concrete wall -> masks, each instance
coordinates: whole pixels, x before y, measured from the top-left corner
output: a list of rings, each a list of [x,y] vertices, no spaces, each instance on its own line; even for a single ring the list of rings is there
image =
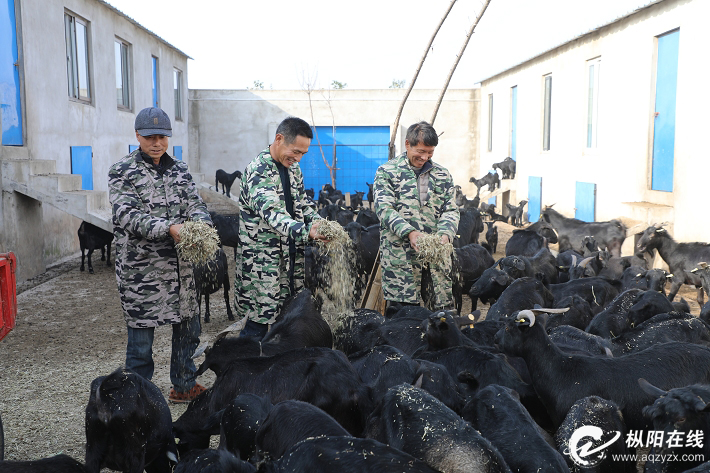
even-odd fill
[[[288,115],[298,116],[317,126],[330,126],[334,118],[336,126],[392,126],[405,91],[401,89],[371,90],[350,90],[312,91],[313,119],[310,110],[308,96],[304,90],[190,90],[190,134],[191,148],[199,150],[199,170],[208,182],[214,182],[215,171],[220,168],[230,172],[241,170],[262,150],[272,142],[276,127]],[[443,132],[433,159],[449,169],[466,193],[470,190],[469,178],[476,170],[476,133],[479,101],[477,89],[447,91],[434,124],[438,134]],[[404,150],[403,134],[408,126],[417,121],[430,120],[439,92],[434,90],[413,90],[403,111],[396,143],[398,153]]]
[[[107,175],[109,166],[128,153],[129,144],[137,144],[133,130],[135,114],[143,108],[152,105],[152,56],[159,57],[159,104],[171,118],[173,129],[169,152],[175,144],[183,146],[183,159],[189,163],[191,159],[188,126],[187,56],[100,0],[16,0],[24,130],[24,147],[3,147],[0,159],[32,159],[55,160],[57,173],[71,173],[70,146],[91,146],[93,153],[93,182],[95,190],[107,190]],[[44,271],[45,266],[79,250],[77,231],[80,220],[56,209],[49,203],[42,203],[5,189],[2,193],[0,216],[0,252],[13,251],[17,254],[20,280],[26,279]],[[68,97],[64,20],[65,11],[88,21],[91,103],[78,102]],[[132,105],[130,110],[119,109],[116,102],[114,41],[117,37],[130,44],[130,86]],[[183,121],[175,121],[173,68],[183,71]]]
[[[705,113],[710,103],[701,81],[706,77],[704,55],[707,42],[705,20],[710,14],[710,3],[703,0],[666,0],[570,42],[482,82],[481,86],[480,153],[483,169],[509,155],[511,116],[511,87],[518,86],[517,133],[518,197],[523,198],[528,194],[528,176],[541,176],[543,180],[542,205],[556,203],[556,208],[568,216],[574,216],[575,181],[597,183],[597,221],[623,217],[652,224],[655,219],[672,219],[674,236],[680,240],[709,241],[710,221],[697,218],[696,205],[698,192],[710,170],[703,131],[709,123]],[[676,28],[680,28],[673,193],[650,190],[652,154],[657,37]],[[588,68],[587,60],[601,57],[597,148],[586,148]],[[551,150],[542,151],[544,78],[547,73],[552,75]],[[493,151],[487,150],[489,93],[494,95]]]

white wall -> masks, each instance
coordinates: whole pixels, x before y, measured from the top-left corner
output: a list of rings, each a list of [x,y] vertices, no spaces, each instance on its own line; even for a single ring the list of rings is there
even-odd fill
[[[107,190],[107,174],[109,166],[127,154],[129,144],[137,144],[133,129],[136,112],[152,105],[152,55],[159,57],[160,105],[172,119],[173,135],[169,146],[182,145],[184,158],[189,157],[187,93],[187,57],[98,0],[68,0],[64,1],[21,1],[21,41],[24,54],[21,59],[24,79],[25,136],[31,159],[55,159],[58,173],[71,173],[70,146],[92,146],[94,190]],[[70,100],[67,92],[66,51],[64,39],[64,11],[70,12],[87,20],[89,25],[92,103],[88,104]],[[114,41],[117,36],[131,45],[131,82],[132,111],[119,110],[116,103]],[[174,120],[173,67],[183,70],[183,121]]]
[[[371,90],[345,90],[312,92],[313,120],[311,116],[308,95],[301,90],[190,90],[191,129],[190,136],[192,149],[199,149],[199,170],[208,182],[214,182],[215,171],[221,168],[228,172],[242,170],[257,154],[271,143],[276,126],[289,115],[297,116],[316,126],[330,126],[334,116],[336,126],[392,126],[405,91],[401,89]],[[443,132],[433,159],[451,171],[457,184],[469,189],[468,179],[474,172],[476,150],[475,131],[478,114],[478,89],[448,90],[434,124],[438,134]],[[403,151],[403,133],[409,125],[421,120],[430,120],[439,92],[432,90],[414,90],[407,101],[401,118],[397,142],[397,153]],[[327,96],[332,108],[332,116],[328,105]]]
[[[541,176],[543,180],[542,205],[556,203],[555,208],[570,216],[574,215],[575,181],[597,183],[597,221],[623,217],[650,223],[662,216],[674,218],[674,234],[677,239],[709,241],[710,223],[697,218],[696,206],[698,191],[710,169],[703,137],[709,123],[706,113],[710,101],[700,82],[707,76],[705,20],[710,14],[710,2],[702,0],[667,0],[570,42],[484,81],[481,89],[480,154],[483,169],[509,155],[510,129],[510,87],[518,85],[517,155],[518,171],[517,188],[520,199],[528,194],[528,176]],[[675,149],[674,192],[650,191],[651,162],[655,89],[656,37],[680,27]],[[597,149],[586,149],[587,92],[588,80],[587,60],[601,56],[598,131]],[[550,73],[552,78],[551,150],[542,151],[544,75]],[[494,94],[493,152],[487,152],[488,120],[488,96]]]
[[[0,154],[0,159],[55,160],[57,173],[71,173],[70,146],[91,146],[93,153],[93,182],[95,190],[107,190],[107,174],[110,166],[128,153],[129,144],[137,144],[133,127],[137,111],[152,105],[152,55],[159,57],[160,105],[171,118],[173,129],[169,153],[174,145],[183,145],[183,159],[189,162],[188,119],[187,56],[99,0],[16,0],[17,22],[24,134],[24,147],[6,147]],[[47,265],[79,250],[77,230],[81,221],[52,207],[51,203],[40,203],[16,193],[3,190],[0,232],[0,252],[13,251],[18,255],[21,280],[42,272]],[[64,20],[65,10],[89,22],[89,47],[91,103],[82,103],[70,99],[68,94]],[[116,100],[116,80],[114,43],[117,36],[131,45],[131,85],[132,110],[118,110]],[[173,67],[183,71],[183,121],[175,121],[173,81]]]

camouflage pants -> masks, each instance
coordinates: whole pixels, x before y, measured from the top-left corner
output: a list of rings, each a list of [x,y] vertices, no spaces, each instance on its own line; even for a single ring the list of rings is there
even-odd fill
[[[283,252],[280,246],[268,248],[253,246],[249,247],[239,246],[235,279],[235,303],[237,314],[241,317],[247,316],[249,320],[264,324],[273,324],[284,302],[292,294],[289,285],[289,257],[287,252]],[[297,253],[295,260],[293,279],[294,293],[298,292],[303,286],[304,276],[304,264],[303,256]]]
[[[431,267],[428,272],[421,264],[411,261],[416,257],[413,249],[407,248],[406,252],[398,251],[387,251],[390,249],[381,247],[382,275],[382,287],[385,300],[418,304],[422,296],[422,288],[426,292],[425,296],[429,299],[426,305],[431,310],[442,309],[453,305],[451,270],[451,263],[440,266]],[[423,288],[423,283],[427,284],[429,279],[425,273],[430,273],[431,286]],[[401,255],[405,255],[405,258],[397,258]]]

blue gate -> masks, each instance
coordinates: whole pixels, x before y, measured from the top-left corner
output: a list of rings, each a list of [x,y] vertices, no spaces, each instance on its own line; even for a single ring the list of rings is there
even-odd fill
[[[675,127],[676,99],[679,43],[679,30],[658,37],[658,47],[656,81],[656,91],[652,169],[652,190],[673,191],[674,155]]]
[[[23,145],[22,112],[19,73],[19,62],[16,26],[15,4],[14,0],[0,1],[0,120],[2,124],[0,144],[5,145],[12,145],[19,146]]]
[[[309,150],[300,163],[304,178],[304,187],[314,189],[316,196],[323,185],[331,183],[331,177],[323,158],[331,165],[333,160],[333,143],[335,147],[337,163],[336,170],[336,183],[335,187],[343,192],[352,194],[356,191],[368,192],[367,183],[373,184],[376,170],[379,166],[387,161],[390,130],[389,126],[341,126],[335,128],[335,141],[333,137],[333,128],[329,126],[319,126],[314,128],[314,137],[311,141]]]
[[[575,218],[587,222],[595,222],[595,216],[596,183],[578,182],[576,184],[575,207]]]
[[[71,146],[71,174],[80,174],[82,177],[82,190],[93,190],[92,150],[90,146]]]
[[[541,177],[529,176],[528,183],[528,222],[536,222],[539,220],[541,211],[541,195],[542,179]]]

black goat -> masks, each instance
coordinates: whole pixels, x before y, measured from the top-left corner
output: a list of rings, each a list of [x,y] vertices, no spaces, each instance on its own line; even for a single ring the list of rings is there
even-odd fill
[[[502,179],[514,179],[516,172],[516,161],[510,157],[506,157],[503,162],[495,163],[491,166],[493,170],[500,169]]]
[[[193,270],[197,295],[198,307],[201,305],[201,299],[204,294],[206,306],[204,317],[204,322],[209,322],[210,318],[209,295],[217,291],[223,287],[226,307],[229,320],[234,320],[229,301],[229,275],[227,259],[226,255],[220,247],[215,254],[214,258],[206,263],[194,265]]]
[[[230,174],[225,171],[221,169],[216,170],[215,183],[215,190],[219,193],[219,184],[222,183],[222,192],[224,195],[226,191],[226,197],[231,197],[230,191],[233,184],[236,178],[240,178],[241,180],[242,175],[241,171],[238,170]]]
[[[698,461],[689,459],[702,457],[706,459],[710,454],[710,444],[701,438],[699,442],[693,442],[693,436],[698,439],[697,432],[704,433],[710,431],[710,386],[698,384],[673,389],[666,391],[658,388],[644,380],[639,380],[639,384],[645,392],[657,398],[653,405],[643,408],[643,414],[652,421],[654,430],[664,432],[664,441],[660,447],[654,445],[650,452],[649,459],[646,464],[645,471],[650,472],[681,472],[700,464],[702,460]],[[683,439],[674,445],[670,442],[665,440],[670,438],[672,432],[676,439]],[[666,460],[673,457],[673,461]]]
[[[698,304],[702,307],[704,303],[704,297],[702,283],[699,276],[691,271],[700,263],[710,261],[710,244],[697,242],[679,243],[672,238],[665,229],[654,225],[646,229],[637,243],[637,250],[642,253],[653,249],[657,249],[661,257],[668,265],[671,275],[671,287],[668,294],[668,299],[672,301],[683,283],[693,285],[698,289],[697,296]]]
[[[487,191],[492,192],[498,187],[500,187],[500,180],[497,172],[491,172],[489,171],[486,175],[479,179],[476,179],[472,176],[469,181],[473,183],[477,186],[478,190],[485,185],[489,186]]]
[[[485,222],[488,228],[487,229],[485,236],[487,242],[491,247],[493,255],[497,251],[498,237],[498,231],[494,221],[492,222]]]
[[[239,244],[239,214],[232,214],[226,215],[218,214],[214,212],[210,212],[211,219],[219,237],[221,245],[232,247],[234,250],[234,259],[236,262],[237,248]]]
[[[78,234],[81,252],[81,262],[80,271],[84,271],[84,251],[87,250],[88,268],[90,274],[94,274],[91,258],[92,254],[95,249],[101,249],[101,261],[106,260],[106,265],[111,266],[110,256],[111,250],[111,244],[114,237],[113,233],[107,231],[87,222],[82,222],[78,230]]]
[[[642,408],[654,402],[654,397],[642,392],[637,383],[638,378],[644,378],[664,389],[710,382],[710,348],[692,344],[675,342],[656,345],[646,350],[616,358],[607,358],[565,354],[553,344],[541,324],[535,324],[534,312],[526,310],[521,312],[496,334],[496,342],[507,355],[522,357],[525,361],[535,390],[546,407],[555,426],[559,426],[572,405],[578,400],[593,395],[613,401],[620,407],[629,429],[648,429],[649,425],[642,415]]]
[[[626,237],[626,227],[618,220],[613,220],[605,222],[593,222],[589,223],[573,218],[568,218],[553,209],[552,206],[546,206],[541,213],[541,218],[550,224],[557,232],[559,239],[559,250],[564,251],[568,249],[573,249],[582,253],[581,248],[583,239],[587,236],[593,236],[600,246],[604,246],[613,256],[620,256],[621,247]]]
[[[508,203],[505,205],[508,209],[509,213],[510,223],[515,226],[522,226],[522,222],[523,218],[524,208],[527,203],[527,200],[523,200],[519,202],[518,206],[514,206]]]

